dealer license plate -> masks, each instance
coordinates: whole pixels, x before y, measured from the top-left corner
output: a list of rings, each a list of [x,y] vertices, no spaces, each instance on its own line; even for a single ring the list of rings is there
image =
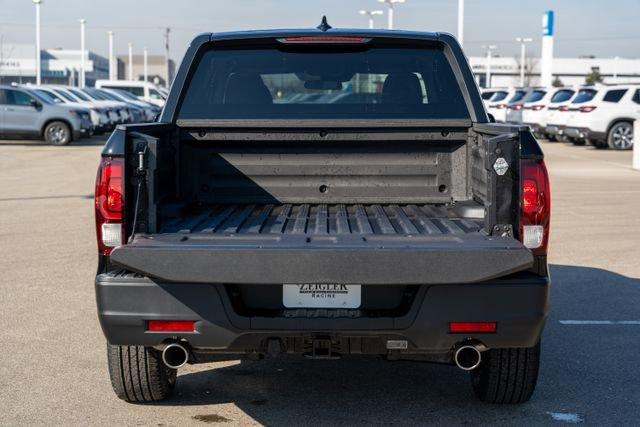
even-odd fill
[[[329,284],[283,284],[283,303],[285,307],[290,308],[358,308],[361,304],[361,285]]]

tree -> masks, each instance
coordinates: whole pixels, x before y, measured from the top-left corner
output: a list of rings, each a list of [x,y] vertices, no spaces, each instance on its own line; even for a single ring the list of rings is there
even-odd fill
[[[552,83],[552,86],[555,87],[563,87],[564,85],[563,83],[558,76],[555,76],[555,78]]]
[[[592,68],[592,71],[586,76],[585,81],[587,85],[593,85],[597,83],[601,83],[603,80],[603,78],[598,68]]]

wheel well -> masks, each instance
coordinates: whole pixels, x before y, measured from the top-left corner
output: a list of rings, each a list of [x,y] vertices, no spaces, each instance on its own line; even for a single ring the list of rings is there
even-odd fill
[[[68,126],[70,133],[70,141],[74,140],[73,139],[73,127],[71,123],[66,119],[58,118],[54,118],[46,121],[42,127],[40,134],[43,138],[44,137],[44,133],[47,126],[53,122],[59,121],[64,123]]]
[[[629,122],[633,127],[633,123],[635,119],[628,117],[620,117],[622,118],[617,118],[611,121],[607,128],[606,135],[607,139],[609,137],[609,133],[612,127],[619,123],[624,122]]]

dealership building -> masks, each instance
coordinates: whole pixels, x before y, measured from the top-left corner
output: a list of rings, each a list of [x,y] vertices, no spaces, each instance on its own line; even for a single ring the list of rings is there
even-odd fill
[[[25,44],[4,44],[0,45],[0,83],[4,84],[17,83],[35,83],[36,77],[35,45]],[[81,50],[47,49],[41,51],[42,83],[49,84],[77,85],[81,66]],[[98,79],[108,79],[108,59],[90,51],[85,51],[85,59],[86,81],[87,85],[92,85]],[[119,64],[120,69],[123,64]]]
[[[608,58],[580,57],[578,58],[553,58],[551,62],[551,75],[556,84],[560,83],[567,86],[584,84],[586,76],[595,71],[599,72],[605,83],[640,83],[640,59]],[[519,57],[493,57],[489,59],[485,57],[469,57],[470,65],[478,83],[482,87],[507,87],[520,85],[521,62]],[[525,58],[525,86],[535,86],[540,85],[541,77],[541,60],[537,57]],[[487,84],[487,71],[489,71],[489,84]]]

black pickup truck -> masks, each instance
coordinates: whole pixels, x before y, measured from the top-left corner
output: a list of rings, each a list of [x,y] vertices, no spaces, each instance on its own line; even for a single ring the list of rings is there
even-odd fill
[[[545,322],[550,281],[547,266],[550,208],[549,183],[541,149],[528,128],[493,124],[485,111],[473,74],[458,43],[451,35],[439,33],[332,29],[326,24],[314,29],[201,34],[193,40],[184,58],[157,123],[118,126],[104,147],[97,179],[95,204],[99,265],[95,283],[99,318],[108,343],[108,367],[117,396],[132,403],[166,399],[176,384],[176,370],[185,364],[244,358],[257,359],[288,353],[318,359],[377,354],[388,360],[413,360],[454,364],[470,373],[474,392],[485,402],[516,403],[527,401],[533,393],[538,375],[541,333]]]

